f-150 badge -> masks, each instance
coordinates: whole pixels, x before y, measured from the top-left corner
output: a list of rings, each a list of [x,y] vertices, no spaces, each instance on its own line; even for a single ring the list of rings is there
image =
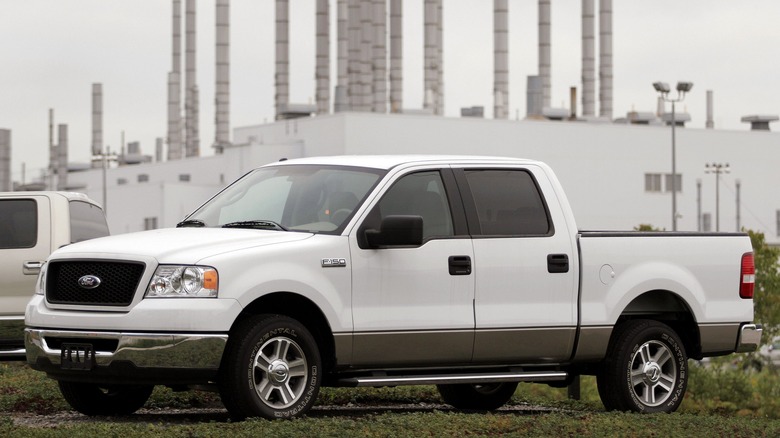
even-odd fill
[[[346,267],[347,261],[346,263],[346,259],[342,258],[325,258],[321,259],[321,265],[323,268],[330,267]]]

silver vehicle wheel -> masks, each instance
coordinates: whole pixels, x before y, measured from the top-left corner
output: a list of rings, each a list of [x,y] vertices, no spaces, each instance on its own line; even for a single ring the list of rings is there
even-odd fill
[[[631,386],[636,397],[648,406],[658,406],[666,402],[673,392],[678,373],[677,367],[671,351],[665,344],[655,341],[650,341],[643,344],[634,354],[631,361]]]
[[[250,417],[277,418],[292,418],[304,415],[316,401],[322,378],[320,353],[316,341],[305,326],[290,317],[272,314],[252,316],[241,321],[233,328],[224,356],[217,382],[222,401],[233,419],[240,420]]]
[[[291,406],[300,398],[306,388],[306,384],[308,376],[306,358],[300,346],[294,341],[285,337],[277,337],[269,340],[262,345],[256,354],[252,380],[256,392],[261,401],[273,409],[283,409]]]
[[[687,384],[687,357],[683,343],[675,331],[662,322],[650,320],[630,320],[616,326],[606,357],[597,375],[598,391],[606,410],[621,410],[647,413],[666,412],[674,412],[683,400]]]

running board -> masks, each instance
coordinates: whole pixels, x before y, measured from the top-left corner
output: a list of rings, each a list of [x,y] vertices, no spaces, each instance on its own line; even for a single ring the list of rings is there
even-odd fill
[[[382,375],[366,376],[341,379],[339,383],[345,386],[360,387],[370,387],[416,385],[457,384],[482,384],[502,382],[529,382],[558,381],[565,380],[568,376],[567,372],[557,371],[548,372],[515,372],[480,374],[453,374],[431,375],[390,376]]]

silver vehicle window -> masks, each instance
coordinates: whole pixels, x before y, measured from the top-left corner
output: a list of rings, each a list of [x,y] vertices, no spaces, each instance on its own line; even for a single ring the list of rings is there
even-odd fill
[[[104,212],[100,207],[86,202],[78,201],[72,201],[69,203],[70,209],[71,235],[71,243],[74,243],[90,239],[109,235],[109,231]]]
[[[14,200],[0,200],[0,249],[31,248],[35,246],[37,242],[37,205],[35,200],[31,199],[18,199]]]

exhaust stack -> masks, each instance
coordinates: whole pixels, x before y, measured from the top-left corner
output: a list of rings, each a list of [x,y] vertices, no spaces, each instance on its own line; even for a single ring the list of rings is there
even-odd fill
[[[582,79],[582,115],[586,117],[595,115],[595,34],[594,30],[595,26],[595,9],[594,0],[582,0]]]
[[[612,0],[600,0],[600,19],[599,23],[600,39],[600,64],[599,68],[600,90],[600,116],[612,119],[613,113],[613,78],[612,55]]]
[[[538,5],[538,10],[539,20],[538,24],[539,42],[538,69],[542,84],[542,102],[543,108],[550,108],[551,96],[551,11],[550,0],[539,0]]]
[[[316,84],[316,92],[317,114],[328,114],[330,111],[330,47],[329,40],[330,36],[329,23],[330,17],[328,0],[317,0],[316,7],[316,66],[315,70]]]
[[[508,0],[494,0],[494,119],[506,119],[508,116],[509,78],[508,65]]]
[[[229,124],[230,116],[229,108],[230,96],[229,34],[229,0],[217,0],[216,5],[216,68],[215,101],[216,105],[215,124],[215,138],[214,147],[217,154],[222,153],[225,147],[230,144]]]

